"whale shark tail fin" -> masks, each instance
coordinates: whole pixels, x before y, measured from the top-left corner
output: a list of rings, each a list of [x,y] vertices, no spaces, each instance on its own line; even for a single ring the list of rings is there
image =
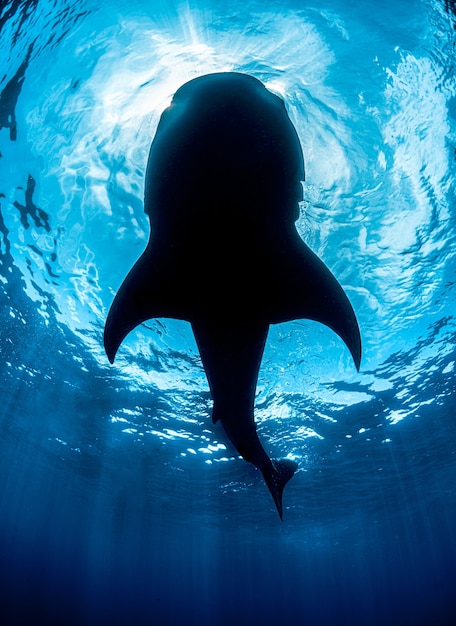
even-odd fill
[[[283,521],[283,515],[282,498],[284,487],[294,474],[298,466],[298,464],[288,459],[283,459],[279,460],[272,460],[266,469],[262,470],[262,474],[272,496],[281,520]]]

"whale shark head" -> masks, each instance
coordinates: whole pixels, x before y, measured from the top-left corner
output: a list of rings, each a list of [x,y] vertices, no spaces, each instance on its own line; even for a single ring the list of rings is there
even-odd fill
[[[304,177],[304,163],[300,143],[295,129],[288,116],[283,100],[271,92],[258,80],[248,75],[236,73],[217,73],[193,79],[177,90],[170,105],[162,114],[150,152],[146,176],[145,199],[145,211],[149,215],[152,229],[172,229],[173,235],[182,230],[195,230],[204,223],[206,231],[210,223],[221,222],[227,229],[231,225],[244,229],[266,226],[274,228],[284,222],[294,222],[299,215],[298,204],[302,199],[302,184]]]

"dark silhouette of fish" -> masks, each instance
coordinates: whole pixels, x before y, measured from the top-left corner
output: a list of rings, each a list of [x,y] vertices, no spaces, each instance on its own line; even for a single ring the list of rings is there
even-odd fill
[[[358,324],[350,302],[332,273],[301,239],[295,226],[302,194],[304,167],[301,146],[282,99],[268,91],[258,79],[239,73],[215,73],[191,80],[178,89],[169,107],[162,114],[150,151],[145,180],[145,210],[150,219],[150,238],[146,249],[125,279],[112,304],[105,326],[105,349],[111,363],[124,337],[139,324],[150,318],[176,318],[191,322],[213,399],[212,422],[220,421],[227,435],[241,456],[260,470],[282,519],[282,494],[285,485],[295,472],[297,464],[287,459],[271,460],[259,440],[254,420],[254,399],[260,365],[270,324],[305,318],[323,323],[339,335],[348,347],[358,370],[361,357],[361,342]]]

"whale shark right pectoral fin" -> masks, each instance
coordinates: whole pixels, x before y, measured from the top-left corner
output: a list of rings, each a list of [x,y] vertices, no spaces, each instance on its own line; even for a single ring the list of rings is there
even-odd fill
[[[351,354],[358,372],[360,366],[362,349],[359,326],[352,306],[342,287],[332,273],[313,251],[306,245],[296,232],[284,241],[279,254],[280,259],[277,265],[279,269],[275,271],[277,289],[276,302],[271,303],[270,323],[274,323],[302,319],[308,319],[322,323],[334,331],[344,342]]]

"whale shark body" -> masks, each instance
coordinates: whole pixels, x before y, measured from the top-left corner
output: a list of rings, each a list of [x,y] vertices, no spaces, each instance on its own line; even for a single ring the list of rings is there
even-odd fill
[[[214,423],[220,421],[227,435],[241,456],[260,470],[282,519],[282,494],[285,485],[295,472],[297,464],[289,459],[271,460],[259,440],[254,420],[254,400],[258,374],[270,324],[305,318],[323,323],[339,335],[350,351],[358,370],[361,357],[361,342],[358,324],[350,302],[332,273],[301,239],[296,229],[304,177],[304,162],[299,139],[281,98],[272,93],[257,79],[241,73],[216,73],[193,79],[178,89],[170,105],[162,114],[150,149],[145,182],[145,210],[150,220],[150,238],[146,249],[126,277],[113,302],[106,321],[104,339],[106,352],[111,364],[125,336],[138,325],[151,318],[174,318],[190,321],[207,377],[213,402],[212,417]]]

